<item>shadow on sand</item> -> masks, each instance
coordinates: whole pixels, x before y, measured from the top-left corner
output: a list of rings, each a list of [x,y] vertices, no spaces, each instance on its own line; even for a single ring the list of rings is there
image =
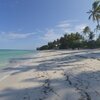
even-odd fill
[[[40,86],[27,88],[19,89],[12,88],[8,88],[2,91],[0,91],[0,100],[44,100],[53,96],[54,95],[58,96],[59,100],[66,100],[68,99],[67,96],[70,97],[72,97],[73,99],[74,100],[73,96],[73,91],[65,93],[65,95],[61,98],[60,99],[60,94],[57,93],[57,91],[65,90],[65,86],[66,88],[66,90],[71,88],[75,88],[75,91],[79,94],[80,98],[80,99],[77,100],[99,100],[100,98],[100,71],[88,72],[83,72],[76,75],[67,74],[67,70],[65,70],[64,74],[63,72],[64,77],[62,78],[42,80],[40,80],[36,78],[31,78],[21,81],[22,82],[29,82],[33,83],[38,82],[43,84]],[[80,67],[76,64],[73,65],[74,62],[79,62],[85,59],[91,58],[93,59],[97,59],[93,57],[96,55],[99,55],[98,57],[99,59],[100,53],[95,53],[91,56],[90,57],[91,53],[84,54],[80,55],[75,52],[69,56],[67,55],[66,57],[50,59],[41,61],[38,61],[39,65],[35,66],[22,66],[18,68],[13,68],[11,67],[3,69],[3,70],[7,72],[8,71],[15,71],[11,74],[14,75],[25,72],[32,70],[39,71],[54,71],[61,70],[62,66],[65,67],[69,67],[69,69],[69,70],[73,70],[70,67],[71,66],[76,66],[78,67],[75,67],[75,70],[78,70]],[[34,59],[32,58],[24,58],[25,60],[30,59]],[[55,54],[54,56],[56,56]],[[53,85],[54,83],[54,87]],[[70,98],[69,100],[71,100]]]

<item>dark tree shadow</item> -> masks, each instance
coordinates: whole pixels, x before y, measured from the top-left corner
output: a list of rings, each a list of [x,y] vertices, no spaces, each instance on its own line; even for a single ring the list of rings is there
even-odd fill
[[[80,73],[76,75],[72,74],[69,74],[67,71],[69,70],[65,70],[64,75],[63,73],[64,77],[63,78],[51,79],[49,79],[50,85],[50,87],[45,87],[44,86],[46,80],[41,80],[37,78],[30,78],[20,81],[23,82],[35,83],[36,82],[43,83],[43,85],[35,87],[26,88],[18,89],[12,88],[8,88],[4,90],[0,91],[0,100],[44,100],[44,99],[52,97],[54,95],[58,96],[60,100],[60,94],[57,94],[57,91],[65,90],[66,89],[67,91],[67,88],[75,88],[75,91],[79,94],[81,99],[79,100],[85,100],[84,98],[86,98],[86,100],[98,100],[100,99],[100,71],[85,72],[85,71]],[[91,58],[92,59],[99,59],[100,57],[100,53],[92,53],[92,54],[88,52],[88,53],[86,52],[82,54],[76,53],[77,52],[70,54],[69,55],[63,54],[67,56],[61,57],[56,57],[56,58],[39,61],[37,61],[38,65],[28,66],[21,66],[16,68],[12,67],[6,68],[2,70],[6,72],[12,71],[14,72],[10,75],[15,75],[21,73],[33,70],[38,71],[54,71],[61,70],[63,65],[63,68],[66,67],[70,70],[72,70],[70,66],[78,66],[73,70],[77,70],[81,67],[74,64],[75,62],[79,62],[85,59]],[[73,97],[73,92],[69,92],[64,95],[62,99],[67,99],[67,96],[71,97],[72,95]],[[25,58],[26,61],[29,58]],[[84,67],[83,64],[82,66]],[[55,54],[54,56],[56,56]],[[33,59],[32,57],[31,59]],[[62,86],[63,84],[63,88]],[[46,90],[44,89],[46,88]]]
[[[38,71],[53,70],[57,70],[58,69],[59,71],[59,67],[65,66],[65,67],[69,66],[75,62],[77,62],[81,61],[85,59],[90,59],[88,58],[100,60],[100,53],[88,53],[90,52],[86,53],[88,51],[85,51],[85,53],[81,54],[75,52],[69,55],[64,54],[67,56],[61,57],[56,57],[51,59],[47,59],[43,58],[45,59],[41,61],[37,61],[36,63],[40,63],[39,64],[35,66],[36,65],[30,66],[26,65],[28,66],[24,66],[16,67],[17,68],[12,67],[4,68],[3,71],[6,72],[13,71],[12,74],[12,75],[17,74],[24,72],[26,72],[34,69],[34,70]],[[27,59],[29,58],[25,58],[23,59]],[[31,59],[30,57],[29,59]]]
[[[59,91],[63,91],[64,89],[64,91],[68,89],[72,89],[74,88],[76,92],[80,95],[80,99],[81,99],[84,100],[84,99],[89,100],[99,100],[100,96],[100,71],[96,71],[98,72],[84,72],[79,74],[75,76],[66,75],[69,76],[69,80],[68,78],[67,80],[65,75],[65,79],[61,78],[56,79],[52,79],[48,80],[50,81],[50,86],[51,87],[47,88],[42,85],[43,86],[34,87],[19,89],[12,88],[8,88],[2,91],[0,91],[0,99],[3,100],[45,100],[46,98],[50,98],[54,95],[58,96],[59,100],[66,100],[67,98],[67,97],[71,100],[70,98],[72,98],[74,99],[72,100],[76,100],[76,99],[73,98],[74,93],[73,91],[68,92],[63,95],[64,96],[60,98],[60,96]],[[43,83],[44,85],[45,80],[29,79],[21,81],[24,82],[31,82],[35,83],[36,81],[39,82]],[[77,100],[78,100],[79,100],[78,98]]]

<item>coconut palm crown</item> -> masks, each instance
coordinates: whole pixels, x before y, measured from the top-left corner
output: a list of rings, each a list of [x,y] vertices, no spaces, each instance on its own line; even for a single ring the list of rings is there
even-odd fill
[[[92,9],[88,11],[90,12],[86,12],[90,14],[89,19],[91,19],[91,17],[94,22],[95,22],[96,20],[97,24],[96,28],[99,29],[100,29],[100,23],[99,25],[100,19],[100,0],[95,0],[93,4],[92,5]]]

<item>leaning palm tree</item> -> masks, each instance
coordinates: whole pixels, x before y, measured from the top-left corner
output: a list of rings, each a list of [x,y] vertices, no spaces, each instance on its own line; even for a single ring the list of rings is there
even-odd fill
[[[96,0],[92,5],[92,10],[91,10],[88,12],[86,12],[90,14],[89,19],[93,18],[91,19],[95,22],[96,20],[97,24],[97,27],[95,28],[100,29],[100,24],[99,26],[100,18],[100,0]]]

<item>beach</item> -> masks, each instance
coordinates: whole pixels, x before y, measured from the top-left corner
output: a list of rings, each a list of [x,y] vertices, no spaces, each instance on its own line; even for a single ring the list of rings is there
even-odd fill
[[[0,74],[0,100],[100,100],[100,49],[89,49],[87,50],[55,50],[39,51],[34,57],[34,54],[26,57],[20,58],[17,59],[17,62],[13,62],[13,64],[3,69],[2,70]]]

